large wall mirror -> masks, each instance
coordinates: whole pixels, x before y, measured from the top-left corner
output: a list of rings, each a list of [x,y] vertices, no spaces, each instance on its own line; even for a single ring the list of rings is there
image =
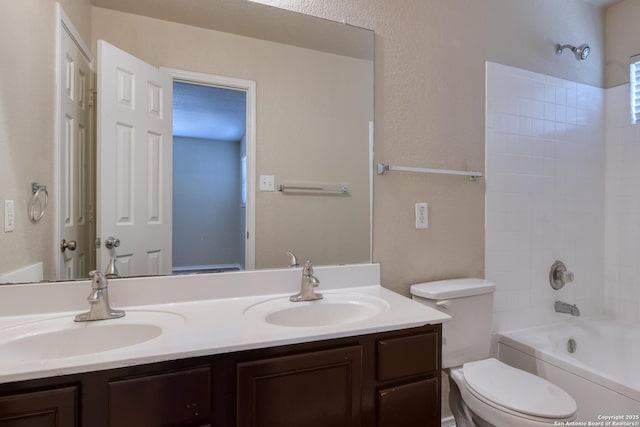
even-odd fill
[[[371,263],[371,187],[373,99],[373,32],[244,0],[60,0],[60,9],[51,0],[26,0],[1,4],[0,21],[0,115],[0,196],[3,208],[0,235],[0,283],[87,278],[88,270],[116,267],[119,275],[168,274],[288,267],[292,251],[301,262],[309,258],[316,265]],[[161,100],[155,81],[140,86],[155,88],[147,94],[136,96],[127,84],[142,81],[105,52],[112,47],[168,76],[170,157],[152,149],[159,141],[126,134],[127,120],[111,116],[104,104],[111,96],[102,84],[108,80],[104,67],[115,69],[116,98],[154,105]],[[132,243],[153,241],[160,233],[154,229],[146,236],[133,227],[134,219],[165,223],[169,238],[163,250],[131,250]],[[112,139],[118,147],[111,161],[102,149]],[[106,228],[106,219],[126,224],[115,231]],[[135,175],[137,160],[148,167],[141,176]],[[115,195],[107,195],[109,181]],[[33,183],[47,188],[38,192]],[[144,144],[148,151],[135,151]]]

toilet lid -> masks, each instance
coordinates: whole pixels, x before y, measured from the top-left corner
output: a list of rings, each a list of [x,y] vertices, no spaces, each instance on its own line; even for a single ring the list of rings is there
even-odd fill
[[[488,400],[504,407],[520,413],[547,418],[564,418],[572,416],[577,410],[576,402],[568,393],[546,380],[542,378],[507,365],[495,359],[492,358],[463,364],[463,373],[465,381],[471,390]]]

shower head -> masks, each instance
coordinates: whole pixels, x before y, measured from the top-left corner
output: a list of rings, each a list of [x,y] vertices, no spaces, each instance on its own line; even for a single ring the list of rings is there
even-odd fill
[[[565,48],[569,48],[575,55],[577,60],[586,60],[590,53],[590,48],[587,44],[583,44],[577,47],[570,45],[564,45],[556,44],[556,54],[559,55],[562,53]]]

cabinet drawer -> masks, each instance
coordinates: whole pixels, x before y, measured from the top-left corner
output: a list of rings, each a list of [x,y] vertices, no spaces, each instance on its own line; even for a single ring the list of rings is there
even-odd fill
[[[377,394],[378,404],[378,427],[394,427],[439,425],[439,390],[437,377],[420,381],[395,387],[379,390]]]
[[[377,374],[378,380],[388,380],[415,375],[423,374],[437,370],[438,366],[438,333],[427,333],[416,335],[389,339],[379,340],[377,346],[378,359],[377,368]]]
[[[211,394],[210,367],[197,368],[110,382],[109,387],[109,424],[113,427],[138,427],[142,425],[152,427],[190,425],[197,423],[207,424],[211,417]]]
[[[35,392],[18,394],[0,397],[0,426],[7,427],[37,426],[42,427],[72,427],[77,425],[78,403],[78,387],[71,387]]]

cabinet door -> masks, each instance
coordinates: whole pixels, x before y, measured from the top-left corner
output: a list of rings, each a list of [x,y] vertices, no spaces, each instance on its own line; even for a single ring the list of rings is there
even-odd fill
[[[378,391],[378,427],[419,427],[440,424],[439,395],[438,378],[431,378]]]
[[[206,367],[196,368],[109,382],[109,425],[113,427],[143,427],[185,426],[204,425],[209,423],[211,419],[211,403],[210,368]]]
[[[58,389],[12,395],[0,397],[0,427],[75,427],[77,423],[78,405],[77,406],[78,394],[77,386]]]
[[[238,364],[237,427],[353,427],[360,426],[362,373],[362,348],[358,346],[349,347],[274,358]]]

